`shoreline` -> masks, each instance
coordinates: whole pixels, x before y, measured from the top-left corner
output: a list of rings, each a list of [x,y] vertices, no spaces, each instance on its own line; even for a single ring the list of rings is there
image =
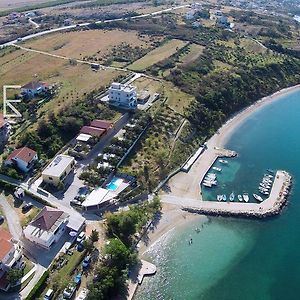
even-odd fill
[[[218,131],[207,141],[208,150],[201,154],[189,171],[188,173],[180,172],[168,181],[168,183],[170,190],[169,194],[164,192],[160,193],[162,197],[169,197],[171,193],[174,197],[188,200],[196,198],[199,202],[199,196],[196,189],[199,185],[199,179],[211,166],[215,160],[215,154],[212,150],[216,147],[224,147],[232,135],[235,130],[253,114],[266,106],[299,89],[300,89],[300,84],[294,86],[282,89],[268,96],[262,98],[246,108],[234,115],[222,125]],[[141,258],[145,258],[146,253],[153,247],[163,239],[164,240],[169,237],[171,232],[176,229],[187,225],[194,220],[201,220],[205,222],[209,220],[207,216],[187,211],[182,211],[182,207],[177,204],[172,204],[166,200],[166,202],[162,201],[162,216],[154,230],[150,232],[148,231],[147,243],[140,241],[139,256]]]

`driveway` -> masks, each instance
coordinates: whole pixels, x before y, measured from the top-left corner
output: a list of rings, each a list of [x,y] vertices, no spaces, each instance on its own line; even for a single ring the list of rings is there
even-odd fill
[[[0,204],[2,208],[3,212],[6,217],[7,222],[8,224],[9,230],[11,234],[15,240],[19,240],[22,235],[22,229],[20,224],[18,215],[14,209],[11,206],[6,199],[4,195],[1,194],[0,197]]]

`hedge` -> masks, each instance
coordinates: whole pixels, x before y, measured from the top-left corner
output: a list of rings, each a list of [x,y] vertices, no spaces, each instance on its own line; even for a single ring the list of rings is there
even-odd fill
[[[28,296],[24,299],[27,300],[33,300],[38,298],[39,294],[40,293],[41,293],[48,278],[50,273],[49,273],[48,269],[47,271],[45,271],[37,283],[30,292]]]

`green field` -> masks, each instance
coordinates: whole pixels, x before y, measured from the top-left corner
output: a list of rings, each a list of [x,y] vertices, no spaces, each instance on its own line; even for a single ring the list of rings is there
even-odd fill
[[[143,57],[139,59],[132,64],[128,66],[128,69],[136,71],[140,71],[145,69],[156,63],[165,59],[169,57],[185,46],[187,42],[175,39],[174,39],[165,43],[161,46],[151,51]]]

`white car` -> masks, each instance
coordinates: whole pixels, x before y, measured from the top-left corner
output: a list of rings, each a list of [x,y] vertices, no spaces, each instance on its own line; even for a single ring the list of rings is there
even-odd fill
[[[80,292],[78,296],[77,296],[75,300],[84,300],[86,299],[88,294],[88,290],[85,288],[83,288]]]
[[[85,240],[86,236],[84,232],[81,232],[78,236],[76,240],[77,243],[81,243]]]

